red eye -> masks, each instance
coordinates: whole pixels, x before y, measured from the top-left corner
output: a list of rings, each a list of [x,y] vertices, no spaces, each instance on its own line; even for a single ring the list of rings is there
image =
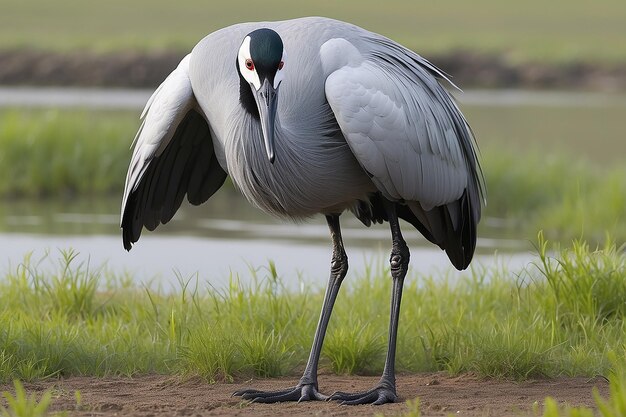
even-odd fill
[[[279,65],[278,66],[278,70],[282,70],[282,69],[284,65],[284,61],[280,61]]]
[[[246,68],[251,71],[254,70],[254,64],[252,60],[250,59],[246,59],[245,64]]]

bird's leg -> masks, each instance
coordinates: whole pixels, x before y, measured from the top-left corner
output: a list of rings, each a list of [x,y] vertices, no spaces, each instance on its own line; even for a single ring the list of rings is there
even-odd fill
[[[395,379],[395,356],[398,325],[403,284],[408,268],[410,254],[406,243],[402,237],[394,204],[385,199],[385,208],[387,212],[392,236],[392,249],[390,259],[391,274],[393,281],[391,304],[390,323],[388,341],[388,348],[382,377],[377,385],[369,391],[356,393],[337,392],[330,396],[330,400],[339,400],[342,404],[351,405],[372,403],[377,405],[395,401],[397,399]]]
[[[233,394],[255,402],[271,403],[276,402],[293,401],[325,400],[329,397],[323,395],[318,391],[317,374],[319,360],[324,338],[335,301],[337,297],[341,284],[348,270],[348,260],[344,249],[339,222],[339,215],[327,215],[326,218],[328,223],[333,244],[333,249],[330,276],[324,299],[320,316],[306,368],[298,384],[294,387],[283,390],[273,391],[262,391],[251,389],[237,391]]]

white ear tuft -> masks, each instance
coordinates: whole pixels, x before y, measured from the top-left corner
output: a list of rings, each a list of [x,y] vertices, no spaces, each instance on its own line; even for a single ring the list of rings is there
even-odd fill
[[[250,36],[246,36],[243,41],[240,47],[238,54],[238,58],[239,70],[244,79],[250,83],[258,91],[261,87],[261,81],[253,64],[252,69],[248,69],[246,65],[246,60],[252,60],[250,52],[250,43],[251,39]]]

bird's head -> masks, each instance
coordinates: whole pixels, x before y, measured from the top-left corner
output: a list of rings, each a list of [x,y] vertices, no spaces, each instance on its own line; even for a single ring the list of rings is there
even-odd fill
[[[270,29],[262,28],[249,33],[243,40],[238,52],[237,67],[243,81],[248,84],[258,112],[264,138],[266,151],[270,162],[274,162],[274,130],[279,87],[284,75],[283,70],[286,58],[282,40],[278,33]]]

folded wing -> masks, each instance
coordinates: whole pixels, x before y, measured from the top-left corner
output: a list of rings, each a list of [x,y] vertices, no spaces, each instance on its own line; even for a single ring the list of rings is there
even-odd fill
[[[403,216],[412,223],[430,240],[445,249],[453,264],[460,269],[466,268],[473,255],[476,239],[476,225],[480,219],[482,189],[480,173],[472,133],[463,116],[449,94],[439,83],[435,76],[443,76],[435,67],[417,55],[386,39],[370,39],[370,52],[357,56],[353,48],[344,54],[355,58],[328,75],[325,85],[326,96],[347,142],[355,156],[384,197],[401,205]],[[347,44],[336,42],[338,46]]]

